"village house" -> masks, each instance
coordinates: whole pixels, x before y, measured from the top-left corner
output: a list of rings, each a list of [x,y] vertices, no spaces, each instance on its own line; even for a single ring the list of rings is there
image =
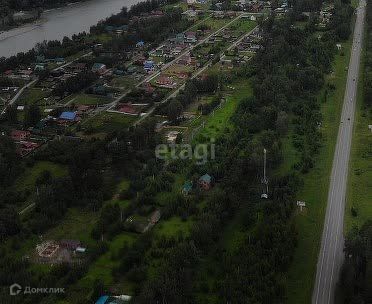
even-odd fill
[[[86,63],[73,63],[75,64],[71,64],[68,68],[70,68],[68,69],[75,73],[79,73],[86,70],[87,68],[87,67]]]
[[[198,181],[198,184],[200,188],[206,191],[210,190],[210,189],[212,185],[212,177],[208,174],[204,174],[206,175],[201,176]]]
[[[167,88],[172,88],[176,87],[177,83],[170,77],[166,76],[161,76],[156,80],[156,84],[162,87]]]
[[[40,146],[38,143],[27,141],[22,141],[18,143],[17,152],[17,153],[23,157],[24,156],[30,153],[36,149],[36,148]]]
[[[143,48],[145,44],[144,41],[138,41],[136,44],[136,48]]]
[[[187,43],[196,43],[197,41],[196,33],[194,32],[186,32],[184,37],[184,41]]]
[[[59,117],[59,121],[63,123],[64,122],[72,122],[76,121],[77,117],[77,113],[75,112],[69,112],[65,111],[67,112],[62,112]]]
[[[138,115],[139,113],[139,111],[130,103],[124,103],[119,105],[118,111],[121,112],[125,114],[132,115]]]
[[[190,194],[192,191],[193,187],[193,183],[191,181],[187,181],[183,186],[182,190],[182,194],[186,196]]]
[[[144,88],[146,93],[148,94],[152,94],[155,90],[153,86],[152,86],[150,82],[146,82],[143,84],[143,88]]]
[[[182,33],[178,33],[180,34],[177,34],[175,38],[173,40],[174,43],[179,44],[184,44],[185,42],[185,35]]]
[[[60,243],[61,247],[71,250],[77,250],[75,249],[81,246],[81,242],[76,240],[61,240]]]
[[[183,65],[190,65],[192,60],[190,54],[190,53],[183,55],[178,61],[177,63]]]
[[[154,61],[150,60],[146,60],[144,63],[144,70],[148,73],[154,71],[155,67],[155,65]]]
[[[22,141],[27,139],[31,134],[29,131],[16,130],[12,130],[10,134],[10,136],[13,140],[17,142]]]
[[[99,63],[94,63],[94,64],[91,70],[93,70],[91,71],[100,75],[104,74],[105,72],[106,74],[107,69],[105,64]]]

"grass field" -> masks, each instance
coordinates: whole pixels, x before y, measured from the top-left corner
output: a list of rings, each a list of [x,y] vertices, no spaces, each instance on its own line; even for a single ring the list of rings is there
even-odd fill
[[[179,235],[186,237],[189,235],[191,227],[192,227],[193,221],[189,219],[186,221],[182,221],[180,217],[175,216],[163,222],[162,221],[157,225],[155,227],[155,233],[159,236],[164,236],[168,237],[173,236],[175,237]]]
[[[195,26],[192,27],[188,30],[192,31],[196,31],[199,27],[200,26],[205,26],[209,27],[212,31],[218,30],[232,20],[230,19],[221,19],[209,18]]]
[[[257,22],[246,19],[242,19],[242,18],[238,20],[231,25],[230,28],[236,32],[242,31],[246,33],[252,30],[257,24]]]
[[[111,86],[118,87],[126,89],[130,89],[134,88],[137,82],[133,77],[123,76],[119,76],[121,77],[117,77],[113,78],[110,84]]]
[[[234,85],[234,91],[229,94],[226,98],[226,103],[222,104],[221,108],[216,108],[214,114],[211,113],[207,118],[205,126],[200,132],[197,136],[203,136],[207,138],[214,138],[227,127],[231,126],[231,123],[229,121],[236,109],[238,104],[241,99],[252,94],[252,89],[250,85],[245,80]]]
[[[119,131],[129,127],[137,118],[137,116],[133,116],[116,113],[111,113],[105,112],[99,114],[88,121],[83,125],[83,129],[84,129],[92,133],[99,132],[108,132]]]
[[[364,79],[363,66],[363,59],[362,59],[361,71],[358,84],[358,91],[355,121],[352,145],[348,181],[347,205],[345,212],[345,230],[346,234],[353,226],[360,226],[372,218],[372,132],[368,129],[368,125],[372,123],[372,114],[371,110],[363,108],[363,83]],[[351,211],[352,206],[357,212],[357,216],[352,216]]]
[[[349,63],[351,42],[342,43],[344,57],[339,54],[335,57],[334,72],[327,76],[326,81],[335,85],[337,89],[329,95],[327,102],[322,104],[321,109],[323,120],[321,129],[324,140],[318,156],[316,157],[314,167],[309,173],[304,176],[304,187],[298,194],[297,198],[306,202],[308,208],[306,213],[297,214],[296,220],[298,232],[298,245],[296,249],[293,262],[288,273],[288,279],[287,286],[288,298],[287,303],[294,304],[303,304],[311,302],[312,291],[315,278],[316,268],[327,201],[329,181],[333,160],[335,145],[338,131],[347,75],[345,68]],[[288,138],[284,143],[284,168],[290,168],[295,162],[297,155]],[[324,91],[320,91],[319,98],[324,95]]]
[[[40,161],[35,163],[32,167],[26,169],[24,173],[18,178],[15,184],[17,189],[20,191],[24,191],[28,189],[31,190],[34,188],[37,179],[43,171],[48,171],[55,177],[59,177],[63,176],[67,174],[67,168],[61,165],[57,164],[47,161]]]
[[[97,105],[106,104],[112,101],[108,98],[104,96],[93,95],[83,94],[79,94],[74,97],[71,102],[75,104],[76,105]]]
[[[72,208],[74,209],[69,209],[63,220],[55,227],[49,230],[43,237],[46,240],[55,240],[68,239],[77,240],[81,241],[83,245],[87,246],[89,249],[89,245],[94,244],[96,241],[92,239],[90,233],[94,226],[96,222],[98,217],[98,213],[95,213]]]
[[[116,236],[109,244],[109,249],[106,253],[101,256],[92,264],[91,264],[87,273],[78,283],[78,287],[87,288],[85,289],[90,290],[92,286],[94,281],[98,278],[102,280],[106,286],[110,286],[113,282],[112,269],[120,263],[120,259],[113,259],[114,255],[118,256],[118,251],[123,247],[125,243],[129,245],[135,240],[138,235],[137,234],[124,232]],[[124,290],[122,292],[127,294],[133,292],[132,290],[128,290],[123,286]]]
[[[43,99],[49,95],[51,93],[47,90],[44,90],[40,88],[36,88],[32,87],[33,88],[27,88],[22,94],[17,102],[17,104],[22,105],[39,104],[43,104]]]

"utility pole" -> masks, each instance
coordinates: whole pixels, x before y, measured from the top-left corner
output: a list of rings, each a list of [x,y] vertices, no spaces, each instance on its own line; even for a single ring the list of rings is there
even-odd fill
[[[264,160],[263,173],[263,177],[261,181],[262,184],[264,184],[264,189],[262,195],[261,193],[261,198],[267,199],[268,197],[268,181],[266,175],[266,156],[267,152],[265,148],[264,147],[263,153],[264,151]]]
[[[267,184],[266,171],[266,154],[267,152],[265,148],[264,149],[264,160],[263,175],[263,183],[266,184]]]

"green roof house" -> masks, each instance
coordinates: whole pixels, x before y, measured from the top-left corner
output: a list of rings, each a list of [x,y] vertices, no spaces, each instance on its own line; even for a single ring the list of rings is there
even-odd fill
[[[189,195],[187,194],[191,193],[193,187],[193,183],[191,181],[187,181],[183,186],[182,193],[185,195]]]

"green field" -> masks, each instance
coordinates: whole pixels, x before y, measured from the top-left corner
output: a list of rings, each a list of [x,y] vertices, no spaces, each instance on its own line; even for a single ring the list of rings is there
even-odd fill
[[[47,161],[40,161],[35,163],[32,167],[26,169],[24,173],[18,178],[15,184],[17,189],[20,191],[33,190],[37,179],[43,171],[48,171],[55,177],[59,177],[63,176],[67,174],[67,168],[61,165],[57,164]]]
[[[372,124],[372,110],[363,108],[363,86],[364,82],[363,63],[363,57],[362,57],[360,78],[358,84],[358,91],[356,111],[350,163],[348,181],[347,205],[345,212],[345,230],[346,234],[354,225],[359,227],[372,218],[372,132],[368,129],[368,125]],[[351,212],[352,206],[356,211],[358,216],[353,216]]]
[[[165,221],[161,221],[156,225],[154,230],[157,235],[160,236],[164,236],[168,237],[173,236],[175,237],[179,235],[186,237],[189,235],[193,222],[192,220],[182,221],[180,217],[175,216]]]
[[[242,31],[246,33],[251,31],[257,24],[257,22],[245,19],[239,19],[230,26],[230,28],[236,32]]]
[[[118,256],[118,251],[126,244],[130,245],[136,238],[137,234],[124,232],[115,237],[110,243],[108,251],[97,259],[94,263],[90,265],[89,269],[86,275],[78,282],[77,287],[79,288],[83,288],[89,291],[93,285],[94,279],[101,279],[106,286],[110,286],[113,282],[112,269],[120,263],[120,259],[113,258],[115,255]],[[123,293],[132,293],[132,291],[127,289],[123,285]]]
[[[133,77],[124,76],[121,76],[113,78],[110,84],[111,86],[115,87],[119,87],[123,89],[130,89],[134,88],[137,82]]]
[[[50,95],[50,91],[44,89],[32,87],[33,88],[28,88],[24,90],[24,91],[17,102],[17,104],[22,105],[38,104],[43,105],[44,103],[44,98]]]
[[[250,85],[247,85],[247,81],[243,81],[233,85],[234,90],[226,96],[226,100],[224,104],[222,104],[220,108],[216,108],[214,112],[209,115],[206,119],[206,123],[204,128],[200,132],[198,136],[203,136],[207,138],[215,138],[219,134],[227,127],[231,126],[230,118],[234,113],[239,102],[243,98],[252,95],[252,89]]]
[[[105,112],[99,114],[92,118],[86,121],[87,122],[83,125],[83,129],[88,133],[104,132],[106,133],[110,132],[123,130],[131,125],[137,118],[137,116],[134,116],[116,113],[111,113]]]
[[[198,30],[199,26],[205,26],[209,27],[212,31],[215,31],[219,29],[232,20],[230,19],[221,19],[209,18],[205,18],[207,19],[194,26],[187,30],[192,31]]]
[[[55,227],[51,229],[43,236],[45,240],[58,240],[67,239],[78,240],[82,242],[82,243],[89,248],[89,245],[96,243],[91,237],[90,233],[94,226],[97,220],[98,214],[93,212],[73,208],[69,209],[63,220]]]
[[[338,54],[335,59],[334,68],[334,72],[326,77],[326,82],[334,84],[336,88],[328,97],[327,102],[321,105],[321,111],[323,118],[321,130],[324,140],[320,151],[315,160],[315,164],[309,173],[304,176],[304,186],[297,196],[298,199],[306,202],[307,206],[307,211],[297,215],[296,219],[298,234],[298,245],[296,249],[293,262],[289,270],[287,284],[288,299],[287,303],[294,304],[311,303],[312,290],[315,279],[316,267],[318,257],[327,201],[329,181],[333,160],[335,145],[338,131],[347,75],[346,67],[349,63],[351,42],[350,41],[342,44],[344,55]],[[297,158],[297,154],[291,144],[289,135],[283,146],[284,163],[282,168],[290,168],[295,162]],[[324,95],[324,90],[319,93],[319,100]]]
[[[74,105],[97,105],[106,104],[112,101],[108,98],[104,96],[94,95],[84,94],[80,94],[76,96],[69,102],[76,104]]]

